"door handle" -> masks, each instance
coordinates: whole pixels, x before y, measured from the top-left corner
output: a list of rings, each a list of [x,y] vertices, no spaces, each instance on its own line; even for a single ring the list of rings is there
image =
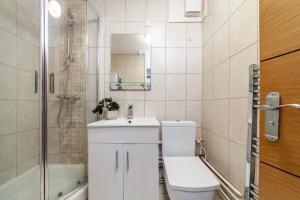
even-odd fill
[[[288,107],[293,108],[300,109],[300,104],[286,104],[282,105],[275,106],[265,105],[257,105],[254,107],[265,111],[268,110],[279,110],[277,109]]]
[[[279,127],[280,113],[280,109],[288,107],[293,108],[300,109],[300,104],[288,104],[280,105],[280,94],[277,92],[271,92],[267,94],[266,99],[266,105],[255,105],[254,108],[259,109],[263,110],[261,111],[266,111],[265,120],[265,130],[264,128],[265,133],[265,137],[270,141],[275,142],[279,140]]]
[[[115,161],[116,169],[117,171],[119,167],[119,163],[118,154],[119,154],[117,150],[115,153]]]
[[[129,170],[129,164],[130,166],[129,161],[129,152],[127,150],[126,156],[127,170],[128,172]]]

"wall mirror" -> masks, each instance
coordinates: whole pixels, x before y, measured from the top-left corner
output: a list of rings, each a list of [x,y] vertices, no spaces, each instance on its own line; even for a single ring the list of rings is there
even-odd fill
[[[111,57],[110,90],[151,90],[151,35],[137,34],[111,34]]]

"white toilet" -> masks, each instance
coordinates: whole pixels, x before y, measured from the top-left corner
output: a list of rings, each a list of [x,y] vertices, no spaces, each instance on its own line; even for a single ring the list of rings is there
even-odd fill
[[[204,163],[199,159],[201,158],[195,156],[195,143],[196,125],[194,122],[186,121],[164,121],[162,124],[162,150],[164,162],[164,172],[168,194],[171,200],[212,200],[215,192],[220,186],[220,184],[214,175]]]

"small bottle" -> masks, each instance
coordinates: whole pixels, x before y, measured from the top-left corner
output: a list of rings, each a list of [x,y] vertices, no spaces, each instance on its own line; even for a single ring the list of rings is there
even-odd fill
[[[128,106],[128,111],[127,118],[129,119],[133,119],[133,113],[134,115],[133,110],[133,106],[134,105],[130,104]]]

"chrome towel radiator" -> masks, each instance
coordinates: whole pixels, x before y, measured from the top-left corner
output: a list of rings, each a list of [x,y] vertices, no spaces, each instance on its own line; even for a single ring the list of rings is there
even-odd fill
[[[254,64],[249,66],[249,85],[248,108],[248,129],[247,148],[246,177],[244,199],[247,200],[259,200],[259,188],[257,184],[259,180],[256,180],[257,169],[256,167],[259,162],[259,146],[258,123],[258,116],[259,112],[256,106],[260,105],[260,70],[258,66]]]

